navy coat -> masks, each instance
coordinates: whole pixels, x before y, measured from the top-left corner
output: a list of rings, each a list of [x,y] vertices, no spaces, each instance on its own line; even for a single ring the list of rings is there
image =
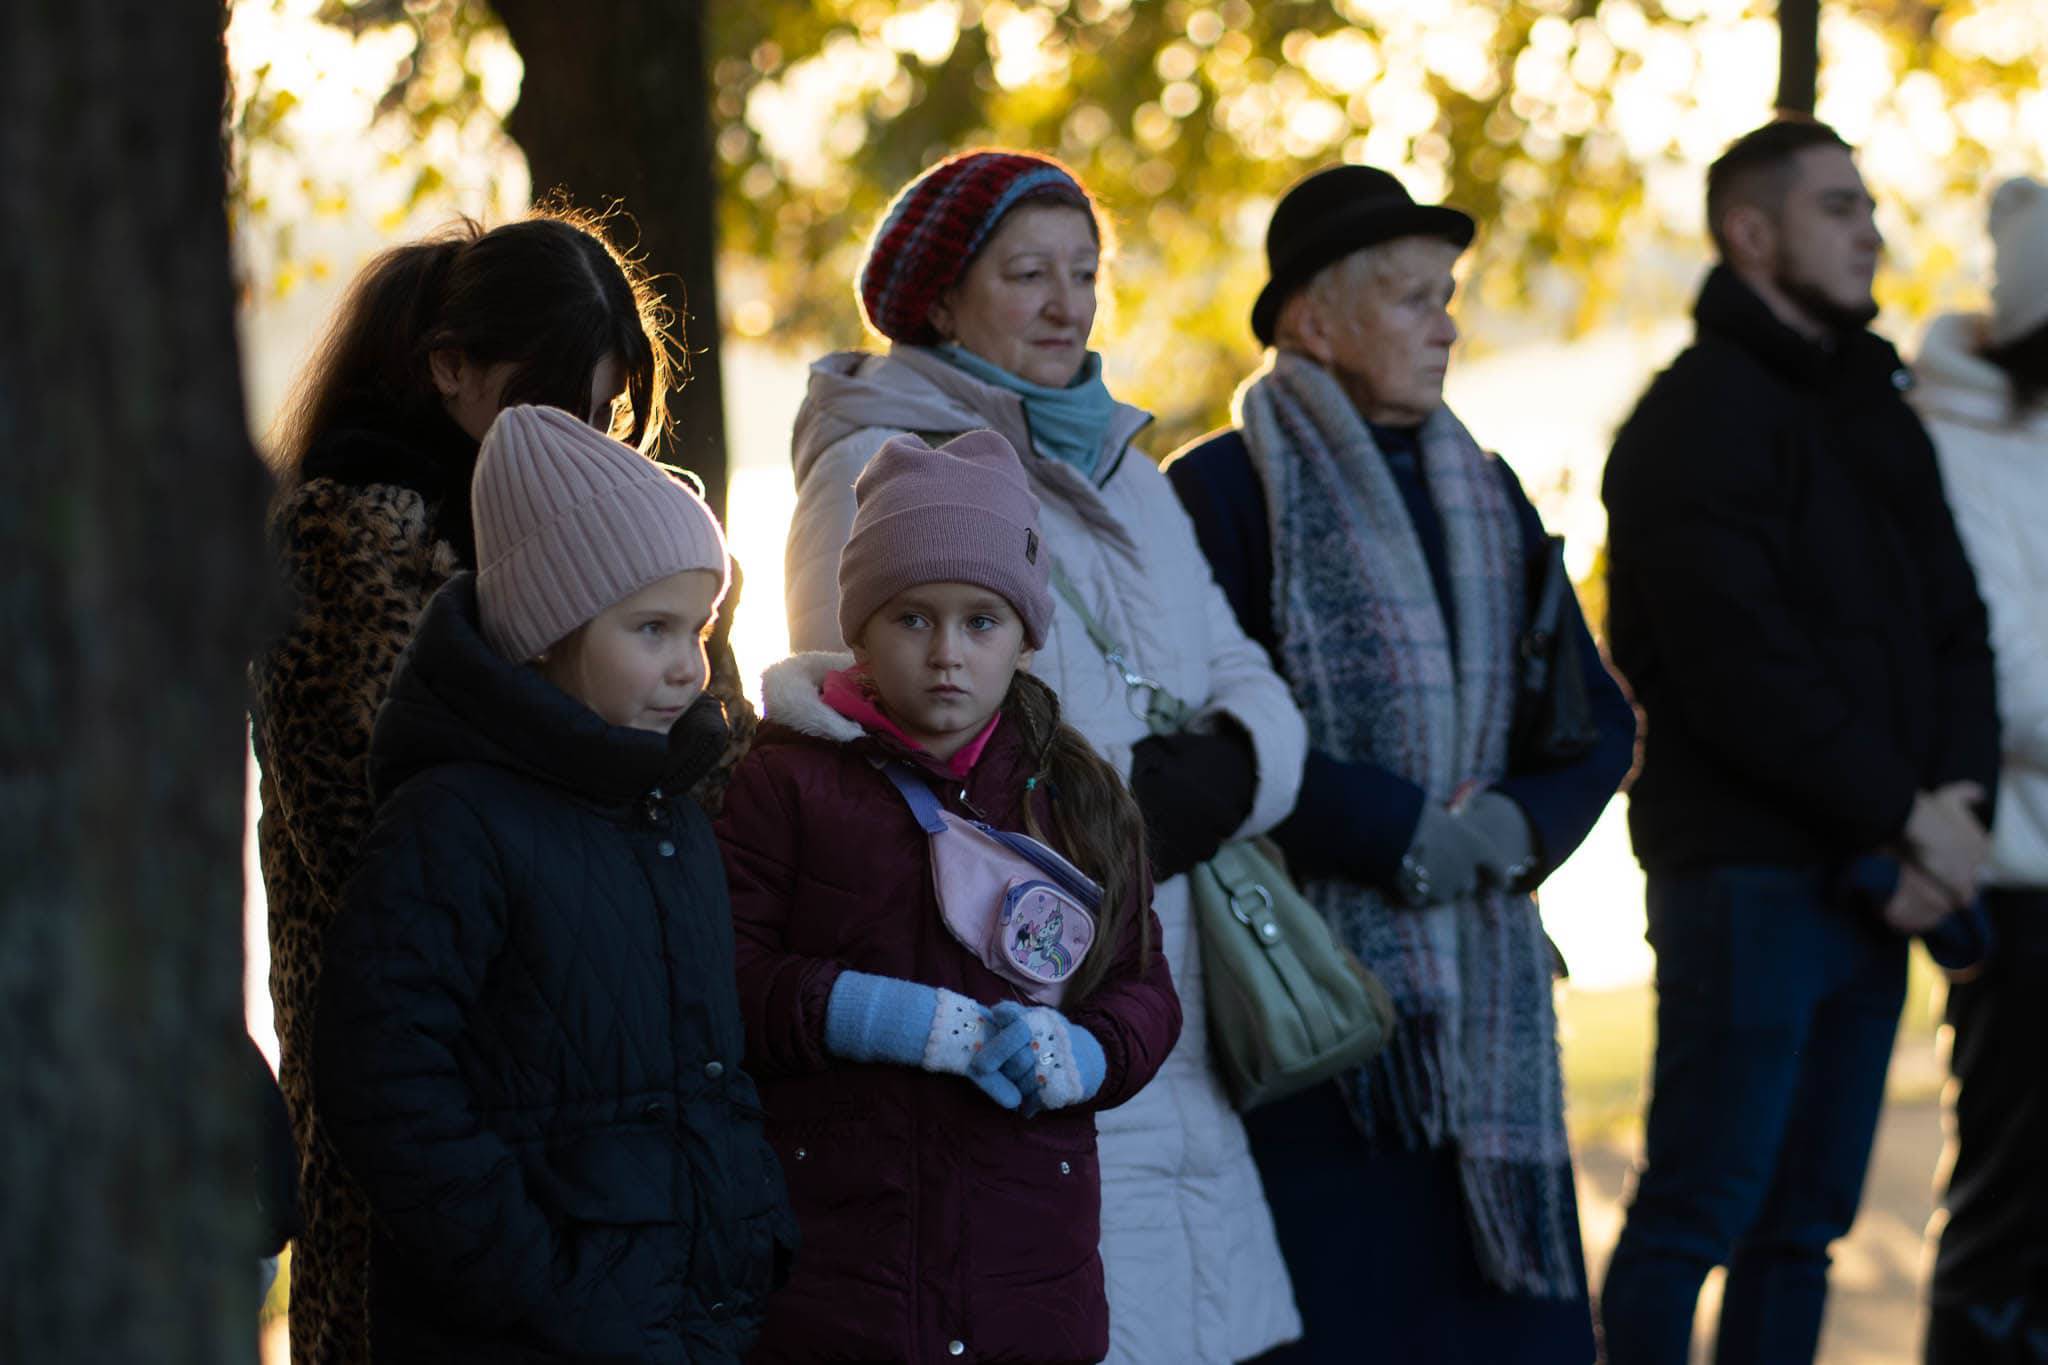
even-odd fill
[[[1274,833],[1296,872],[1309,877],[1345,876],[1371,884],[1390,884],[1416,829],[1424,797],[1421,788],[1401,775],[1365,761],[1347,761],[1313,750],[1307,760],[1297,808]],[[1272,611],[1271,525],[1264,490],[1239,430],[1227,429],[1204,438],[1171,459],[1165,470],[1196,528],[1204,553],[1246,632],[1279,661],[1279,638]],[[1579,652],[1599,739],[1589,752],[1574,762],[1536,772],[1509,772],[1494,788],[1514,801],[1533,827],[1539,878],[1554,869],[1582,843],[1628,770],[1634,753],[1635,719],[1631,705],[1607,670],[1575,601],[1566,602],[1566,626]],[[1546,535],[1543,523],[1504,461],[1495,460],[1521,524],[1526,559],[1533,563]],[[1404,490],[1425,552],[1437,581],[1443,581],[1443,540],[1420,487]]]
[[[375,1220],[370,1313],[378,1360],[692,1362],[740,1360],[794,1240],[778,1168],[763,1138],[757,1092],[743,1070],[728,896],[706,816],[681,793],[718,759],[727,733],[716,702],[700,701],[667,736],[612,727],[529,669],[496,656],[478,633],[473,575],[460,574],[435,597],[401,665],[371,742],[371,779],[382,809],[326,944],[315,1039],[315,1104],[338,1152],[366,1195]]]

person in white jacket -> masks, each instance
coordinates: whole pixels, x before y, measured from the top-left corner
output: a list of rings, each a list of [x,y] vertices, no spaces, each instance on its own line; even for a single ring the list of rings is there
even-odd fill
[[[1089,194],[1059,162],[1031,154],[982,149],[941,161],[903,189],[875,233],[858,291],[868,324],[893,343],[886,354],[839,352],[815,362],[792,442],[798,498],[786,552],[790,634],[794,650],[838,650],[836,569],[855,511],[854,478],[889,437],[909,431],[937,441],[977,427],[998,431],[1022,454],[1043,510],[1043,535],[1064,588],[1033,670],[1059,693],[1067,720],[1128,778],[1144,814],[1157,878],[1154,906],[1185,1019],[1180,1041],[1154,1081],[1130,1102],[1101,1116],[1102,1251],[1111,1319],[1111,1361],[1195,1365],[1248,1359],[1298,1336],[1301,1324],[1244,1130],[1208,1057],[1201,968],[1184,873],[1227,839],[1263,833],[1287,815],[1296,800],[1305,753],[1305,726],[1264,652],[1243,635],[1164,476],[1131,442],[1150,416],[1109,396],[1089,343],[1104,236]],[[1158,683],[1195,711],[1184,732],[1155,738],[1144,720],[1144,692],[1125,673]],[[1072,592],[1118,648],[1121,666],[1107,659],[1065,592]]]
[[[1947,1007],[1955,1080],[1945,1210],[1934,1222],[1937,1250],[1926,1360],[1932,1365],[2048,1358],[2048,1186],[2040,1164],[2048,1146],[2048,1075],[2039,1062],[2038,1043],[2048,1036],[2048,184],[2020,178],[2001,185],[1991,201],[1990,228],[1996,255],[1991,311],[1982,315],[1949,314],[1932,322],[1919,350],[1913,396],[1936,448],[1949,505],[1990,615],[2003,753],[1984,896],[1997,941],[1982,974],[1951,986]]]

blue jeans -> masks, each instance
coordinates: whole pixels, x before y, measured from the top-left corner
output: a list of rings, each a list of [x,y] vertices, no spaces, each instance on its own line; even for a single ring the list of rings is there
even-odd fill
[[[1728,1265],[1715,1358],[1730,1365],[1811,1363],[1820,1333],[1831,1242],[1848,1231],[1860,1199],[1904,991],[1907,942],[1869,915],[1830,903],[1825,869],[1723,866],[1680,875],[1652,873],[1648,883],[1648,937],[1657,955],[1658,1031],[1643,1167],[1603,1288],[1601,1310],[1609,1365],[1685,1365],[1698,1292],[1711,1266]]]

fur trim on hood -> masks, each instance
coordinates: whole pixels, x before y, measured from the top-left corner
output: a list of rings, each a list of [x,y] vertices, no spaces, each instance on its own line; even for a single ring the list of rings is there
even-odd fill
[[[825,676],[852,666],[856,660],[851,653],[823,651],[797,653],[767,668],[762,677],[762,707],[764,720],[776,722],[798,732],[834,742],[848,743],[862,738],[867,732],[856,722],[828,706],[821,697]]]

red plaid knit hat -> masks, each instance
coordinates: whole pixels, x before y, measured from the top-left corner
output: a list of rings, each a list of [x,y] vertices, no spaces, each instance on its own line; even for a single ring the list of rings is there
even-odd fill
[[[1021,203],[1048,199],[1086,211],[1101,233],[1092,198],[1067,168],[1053,158],[1027,153],[981,149],[964,152],[934,165],[900,192],[875,232],[859,282],[859,299],[870,327],[895,342],[929,346],[940,339],[928,320],[929,310],[944,290],[954,284],[1006,214]]]

